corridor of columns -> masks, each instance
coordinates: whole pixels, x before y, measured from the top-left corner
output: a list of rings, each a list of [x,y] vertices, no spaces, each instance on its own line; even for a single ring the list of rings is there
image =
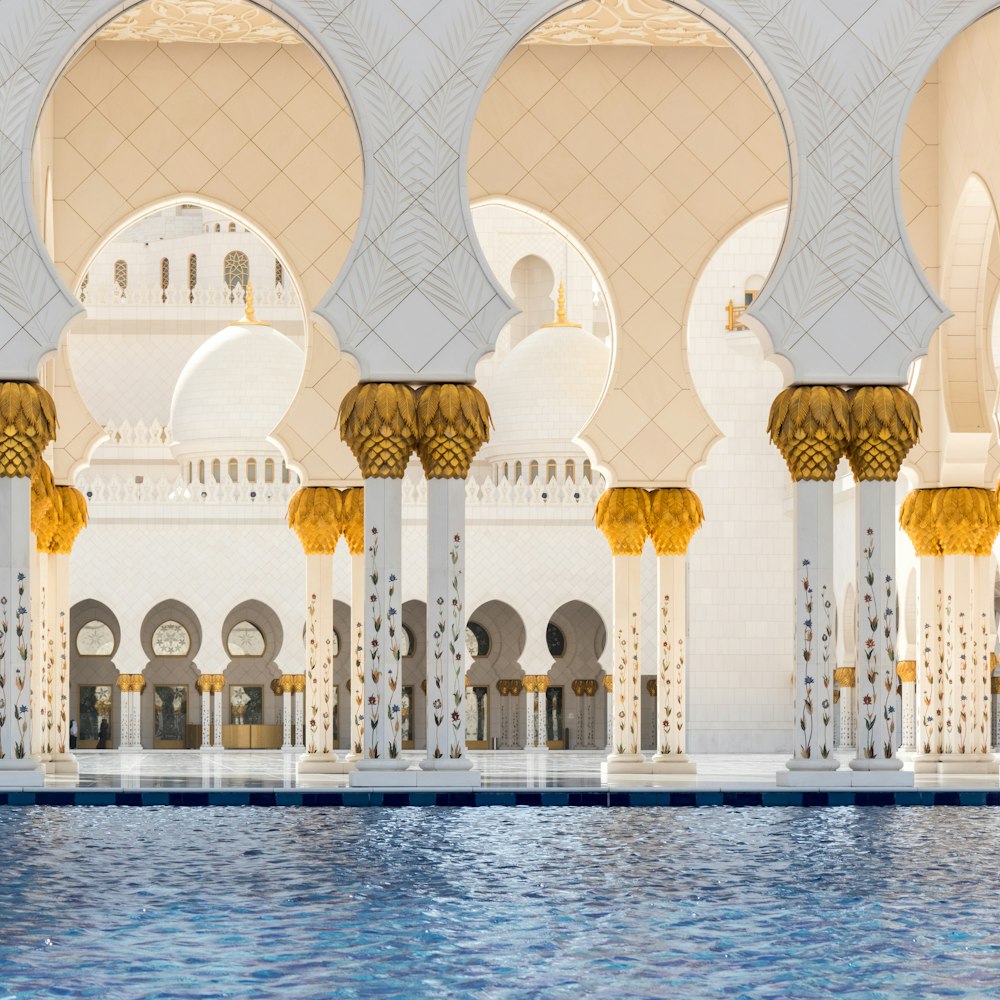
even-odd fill
[[[25,151],[24,233],[4,257],[4,358],[5,651],[0,656],[0,786],[123,780],[132,762],[186,752],[185,774],[294,774],[294,782],[442,788],[569,773],[583,785],[756,780],[803,788],[904,786],[946,780],[1000,783],[997,743],[997,386],[994,324],[1000,279],[992,142],[979,127],[1000,83],[989,57],[1000,49],[1000,13],[959,32],[914,87],[898,156],[865,183],[827,169],[828,205],[800,181],[799,150],[829,141],[791,114],[787,81],[718,11],[706,22],[661,0],[642,0],[628,24],[594,1],[560,12],[540,1],[482,67],[481,96],[465,95],[464,137],[435,135],[430,166],[400,157],[352,75],[292,1],[286,19],[246,4],[239,34],[221,38],[198,21],[212,5],[180,3],[173,16],[141,3],[66,44]],[[382,83],[406,104],[427,96],[396,79]]]

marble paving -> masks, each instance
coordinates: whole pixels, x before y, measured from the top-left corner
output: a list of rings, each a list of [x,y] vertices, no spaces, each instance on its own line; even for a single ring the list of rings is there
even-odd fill
[[[46,788],[152,789],[157,788],[236,789],[306,788],[347,788],[347,775],[297,774],[297,754],[278,751],[150,751],[139,753],[88,750],[75,753],[80,767],[79,776],[47,775]],[[785,755],[692,755],[699,772],[694,775],[602,776],[601,767],[606,755],[604,751],[473,751],[469,754],[482,776],[482,788],[673,789],[700,791],[774,790],[776,773],[784,769]],[[915,775],[915,789],[1000,790],[1000,766],[991,774],[949,775]],[[423,757],[423,752],[407,752],[403,754],[414,768]],[[850,755],[839,757],[845,769]]]

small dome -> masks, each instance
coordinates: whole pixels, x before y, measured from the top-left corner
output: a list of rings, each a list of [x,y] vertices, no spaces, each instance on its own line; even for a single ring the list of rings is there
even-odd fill
[[[490,404],[496,431],[481,457],[493,461],[499,458],[537,455],[542,444],[555,455],[580,451],[571,441],[582,430],[600,400],[609,371],[610,351],[603,342],[584,330],[567,327],[548,327],[532,333],[507,356],[483,389]]]
[[[180,374],[172,396],[170,424],[175,455],[210,454],[226,451],[257,452],[283,417],[297,391],[304,365],[304,353],[287,337],[265,324],[242,323],[225,328],[201,345],[191,357]]]

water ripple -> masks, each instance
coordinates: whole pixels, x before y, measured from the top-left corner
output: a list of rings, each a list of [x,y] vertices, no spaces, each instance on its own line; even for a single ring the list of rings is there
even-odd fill
[[[473,996],[501,1000],[530,996],[615,998],[714,997],[978,997],[1000,994],[1000,944],[994,897],[1000,859],[1000,811],[984,809],[750,809],[746,810],[414,809],[387,810],[195,809],[160,807],[137,809],[32,808],[0,810],[0,992],[4,998],[280,998]]]

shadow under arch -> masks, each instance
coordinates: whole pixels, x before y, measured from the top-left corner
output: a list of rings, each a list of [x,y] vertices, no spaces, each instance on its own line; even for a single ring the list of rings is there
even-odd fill
[[[81,303],[67,286],[52,259],[46,237],[47,196],[33,191],[32,177],[38,136],[44,113],[59,83],[81,53],[102,31],[121,16],[149,4],[152,0],[133,0],[123,3],[110,0],[84,0],[75,14],[79,26],[74,26],[53,11],[52,16],[58,23],[47,39],[51,44],[40,49],[32,72],[40,84],[25,106],[21,158],[25,227],[40,264],[48,271],[63,307],[48,306],[54,341],[39,346],[33,369],[53,350],[70,322],[82,312]],[[284,0],[262,3],[246,0],[268,17],[280,22],[298,37],[329,75],[335,80],[354,125],[358,153],[363,165],[365,156],[353,90],[348,74],[342,71],[334,54],[321,43],[319,33],[298,15],[295,3]],[[311,295],[304,295],[299,287],[300,301],[309,304],[308,320],[317,322],[336,343],[336,334],[328,320],[314,310],[347,270],[347,261],[353,255],[361,228],[355,218],[355,232],[345,260],[323,289]],[[362,178],[358,219],[365,216],[370,195]],[[223,211],[238,218],[238,213],[227,207]],[[285,176],[286,169],[281,167],[276,176]],[[187,200],[207,201],[201,195]],[[178,201],[182,193],[179,189],[172,200]]]

